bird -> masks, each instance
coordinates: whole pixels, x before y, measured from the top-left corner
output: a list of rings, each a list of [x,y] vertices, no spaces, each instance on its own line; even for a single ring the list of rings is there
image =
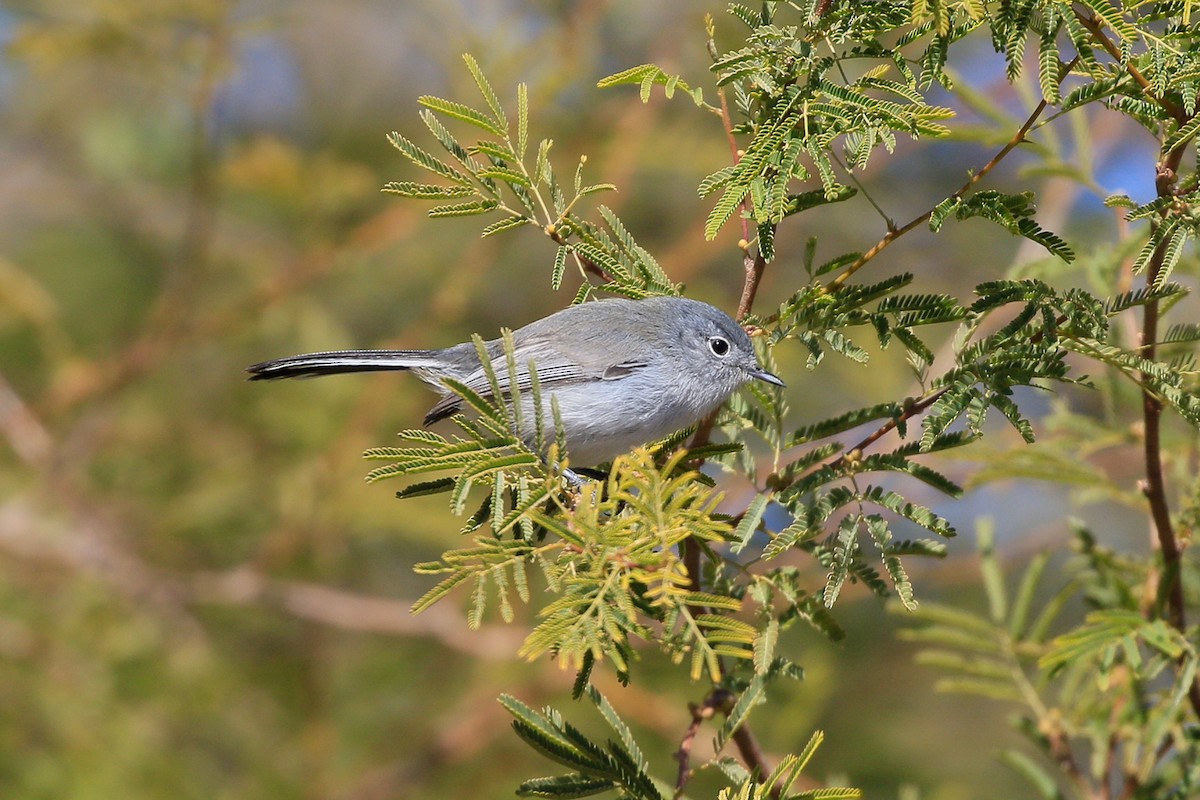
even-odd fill
[[[616,298],[577,303],[512,331],[516,383],[522,404],[523,429],[515,431],[528,447],[537,449],[529,363],[533,363],[540,389],[545,443],[555,441],[556,430],[550,398],[555,398],[571,465],[600,466],[637,447],[664,438],[705,418],[748,381],[757,380],[782,387],[784,382],[759,364],[746,330],[722,310],[701,301],[675,296],[655,296],[642,299]],[[442,395],[423,418],[427,427],[462,410],[462,399],[443,382],[453,378],[484,398],[494,401],[491,384],[472,341],[440,350],[342,350],[293,355],[247,366],[252,381],[380,371],[410,371]],[[484,343],[502,394],[508,403],[512,383],[502,338]]]

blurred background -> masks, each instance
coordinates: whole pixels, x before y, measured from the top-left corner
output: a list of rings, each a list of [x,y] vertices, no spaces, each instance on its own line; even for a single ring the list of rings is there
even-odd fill
[[[517,81],[529,83],[534,137],[553,137],[560,173],[588,154],[587,178],[620,187],[603,198],[689,294],[733,310],[743,281],[735,232],[705,243],[698,180],[730,160],[719,123],[683,98],[639,103],[635,88],[595,90],[598,78],[649,60],[705,84],[704,7],[642,0],[246,0],[44,0],[0,5],[0,706],[0,796],[7,798],[282,798],[509,797],[520,780],[555,770],[512,736],[496,695],[506,690],[532,705],[567,705],[571,674],[514,659],[529,616],[469,632],[455,599],[414,618],[407,607],[432,584],[410,567],[461,543],[442,496],[397,502],[389,484],[365,485],[361,452],[418,423],[432,396],[419,382],[395,374],[247,385],[244,365],[293,352],[350,347],[436,347],[526,323],[570,302],[579,276],[550,291],[554,246],[530,229],[481,241],[479,220],[427,221],[423,204],[380,194],[385,181],[421,178],[384,140],[391,129],[433,147],[416,114],[420,93],[477,102],[460,54],[472,52],[511,108]],[[768,753],[795,751],[818,726],[828,733],[814,770],[866,787],[869,797],[899,797],[908,785],[936,799],[1013,796],[1019,785],[993,755],[1013,742],[1002,706],[932,692],[934,674],[911,664],[912,648],[894,639],[901,620],[855,586],[835,610],[851,637],[837,647],[798,631],[787,643],[809,677],[780,689],[781,705],[754,720]],[[962,78],[1003,120],[999,139],[976,108],[962,107],[957,139],[931,145],[902,142],[895,156],[873,160],[863,179],[886,210],[903,222],[959,186],[1015,129],[1032,104],[982,39],[971,45]],[[1011,559],[1062,540],[1061,515],[1040,529],[1042,504],[1064,505],[1062,492],[1039,484],[995,484],[951,505],[927,497],[963,531],[944,563],[912,566],[918,596],[979,606],[971,535],[976,519],[1005,508],[998,532]],[[970,286],[1040,256],[993,226],[974,221],[905,237],[872,265],[872,279],[914,270],[920,287],[967,296]],[[899,352],[883,352],[865,368],[832,356],[813,374],[786,345],[778,350],[797,424],[910,393],[915,385]],[[690,718],[686,704],[705,695],[654,652],[643,652],[633,689],[598,676],[617,709],[639,727],[663,776]],[[766,310],[803,283],[802,242],[819,234],[818,261],[872,245],[884,231],[882,220],[863,203],[835,206],[784,228],[758,300]],[[1041,135],[1090,167],[1100,187],[1144,198],[1153,191],[1150,141],[1095,121],[1087,153],[1071,144],[1089,121],[1079,114]],[[1009,190],[1035,182],[1044,227],[1111,237],[1111,215],[1088,187],[1057,175],[1020,176],[1018,156],[991,183]],[[1083,505],[1115,537],[1128,520],[1138,543],[1142,522]],[[738,31],[715,3],[719,43],[734,48]]]

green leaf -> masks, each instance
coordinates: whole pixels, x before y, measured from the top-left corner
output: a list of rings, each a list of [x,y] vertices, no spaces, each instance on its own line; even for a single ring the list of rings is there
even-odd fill
[[[1060,99],[1060,78],[1062,69],[1057,42],[1057,28],[1048,27],[1039,40],[1039,82],[1043,97],[1047,103],[1053,105],[1058,103]]]
[[[754,707],[766,701],[766,682],[764,677],[755,675],[750,681],[730,710],[718,734],[718,751],[736,730],[744,724]]]
[[[1031,784],[1040,797],[1050,800],[1061,800],[1064,796],[1058,791],[1056,779],[1045,769],[1022,752],[1010,749],[1003,751],[1000,755],[1000,760],[1013,769]]]
[[[1049,671],[1086,658],[1095,658],[1100,651],[1117,644],[1125,636],[1136,633],[1149,623],[1136,611],[1121,609],[1105,609],[1088,613],[1083,625],[1057,637],[1050,642],[1050,648],[1039,660],[1039,666]]]
[[[388,134],[388,141],[407,158],[415,164],[422,168],[465,186],[470,186],[472,182],[470,177],[436,158],[420,148],[399,133],[394,131]]]
[[[761,675],[766,674],[775,658],[775,652],[780,630],[779,622],[773,618],[768,620],[756,637],[753,644],[753,661],[756,674]]]
[[[430,495],[449,491],[454,485],[456,479],[447,477],[425,482],[416,483],[406,487],[396,492],[396,497],[400,499]]]
[[[797,429],[791,435],[787,443],[790,447],[834,435],[870,422],[886,418],[894,418],[902,413],[902,406],[892,401],[854,410],[832,418]]]
[[[864,796],[862,789],[848,787],[826,787],[808,790],[792,796],[793,800],[843,800],[853,798],[860,798]]]
[[[528,188],[532,186],[530,179],[523,174],[511,168],[496,166],[489,167],[491,168],[482,169],[477,173],[480,178],[485,178],[503,181],[512,185]]]
[[[468,186],[443,186],[423,184],[411,182],[388,182],[382,188],[383,192],[395,194],[416,199],[450,199],[468,196],[475,194],[475,190]]]
[[[1169,135],[1163,145],[1162,152],[1167,153],[1192,140],[1200,133],[1200,115],[1195,115]]]
[[[487,213],[497,208],[498,202],[494,200],[480,200],[465,203],[442,205],[429,210],[427,215],[432,218],[472,216]]]
[[[527,150],[529,113],[528,100],[528,86],[524,83],[519,83],[517,87],[518,109],[518,135],[516,149],[518,160],[523,160]]]
[[[639,770],[646,770],[647,763],[628,726],[619,716],[601,692],[589,683],[586,690],[589,698],[599,711],[609,725],[618,736],[625,751]]]
[[[712,609],[721,609],[733,611],[740,611],[742,607],[742,602],[736,598],[723,595],[701,592],[691,591],[682,596],[683,602],[690,606],[706,607]]]
[[[425,593],[413,603],[410,612],[415,615],[420,613],[444,597],[459,584],[471,578],[472,574],[465,572],[458,572],[444,579]]]
[[[554,798],[575,798],[586,797],[617,789],[618,785],[612,780],[604,778],[593,778],[578,774],[529,779],[523,782],[517,789],[517,796],[526,796]]]
[[[498,221],[485,227],[481,235],[483,238],[534,223],[531,219],[521,216],[513,216]]]
[[[1049,553],[1043,551],[1036,554],[1031,561],[1023,576],[1015,597],[1009,623],[1009,634],[1015,639],[1020,639],[1025,632],[1028,624],[1030,609],[1041,577],[1050,558]]]
[[[496,94],[474,58],[469,54],[464,54],[463,59],[476,85],[492,113],[494,117],[495,124],[499,129],[498,136],[505,136],[507,132],[507,121]]]
[[[756,495],[744,513],[733,535],[734,542],[730,551],[736,554],[742,552],[749,543],[753,535],[757,531],[770,502],[769,496],[764,495]]]
[[[430,110],[470,124],[498,137],[505,137],[506,131],[495,120],[482,113],[463,104],[429,95],[423,95],[418,98],[419,103]]]

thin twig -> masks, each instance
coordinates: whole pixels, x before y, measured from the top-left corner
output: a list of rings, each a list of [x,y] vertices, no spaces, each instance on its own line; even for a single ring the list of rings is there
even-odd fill
[[[742,321],[751,311],[762,276],[766,266],[766,262],[760,249],[754,248],[752,253],[750,247],[745,247],[743,262],[746,273],[742,294],[739,303],[736,319]]]
[[[692,719],[675,754],[675,758],[679,765],[674,796],[680,797],[690,777],[690,754],[696,736],[703,722],[710,719],[718,712],[732,707],[735,699],[730,691],[719,689],[710,693],[700,705],[689,704]]]
[[[887,434],[901,425],[929,408],[952,387],[948,385],[932,391],[918,399],[907,403],[904,407],[901,414],[890,419],[874,431],[845,451],[834,461],[829,466],[835,469],[841,466],[854,453],[860,453]]]
[[[1113,59],[1120,63],[1139,86],[1147,97],[1161,107],[1180,123],[1186,122],[1189,117],[1185,111],[1169,99],[1156,95],[1151,84],[1134,64],[1123,59],[1120,49],[1104,32],[1100,21],[1093,15],[1085,15],[1076,9],[1074,13],[1076,18],[1093,36],[1096,40],[1109,54]]]
[[[845,283],[850,277],[898,238],[928,221],[938,206],[934,206],[900,227],[890,230],[872,247],[831,280],[825,287],[827,291],[836,289]],[[960,198],[999,164],[1012,150],[1025,141],[1026,135],[1047,107],[1047,103],[1044,98],[1037,105],[1033,111],[1009,141],[999,152],[976,173],[971,176],[950,198]],[[1076,58],[1066,65],[1062,72],[1064,76],[1069,73],[1078,59]]]
[[[796,480],[822,468],[839,469],[852,459],[856,459],[868,447],[904,423],[928,409],[949,390],[951,386],[945,386],[929,392],[919,398],[906,401],[901,414],[888,420],[855,444],[841,451],[837,457],[827,463],[815,465],[803,474],[786,483],[775,474],[768,476],[766,482],[772,491],[779,491]]]

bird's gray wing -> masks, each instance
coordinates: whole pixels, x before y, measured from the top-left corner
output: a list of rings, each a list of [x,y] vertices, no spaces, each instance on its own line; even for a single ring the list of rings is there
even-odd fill
[[[627,360],[620,363],[579,363],[583,360],[557,349],[543,346],[535,348],[518,348],[515,356],[517,363],[517,387],[522,394],[532,389],[532,380],[528,364],[533,360],[540,388],[544,392],[563,387],[596,381],[620,379],[645,366],[644,362]],[[425,416],[424,423],[428,425],[450,416],[460,410],[462,401],[458,395],[451,393],[439,400]],[[492,385],[481,366],[462,380],[467,387],[485,399],[493,399]],[[498,356],[493,355],[493,367],[501,394],[507,396],[512,386],[502,349]]]

